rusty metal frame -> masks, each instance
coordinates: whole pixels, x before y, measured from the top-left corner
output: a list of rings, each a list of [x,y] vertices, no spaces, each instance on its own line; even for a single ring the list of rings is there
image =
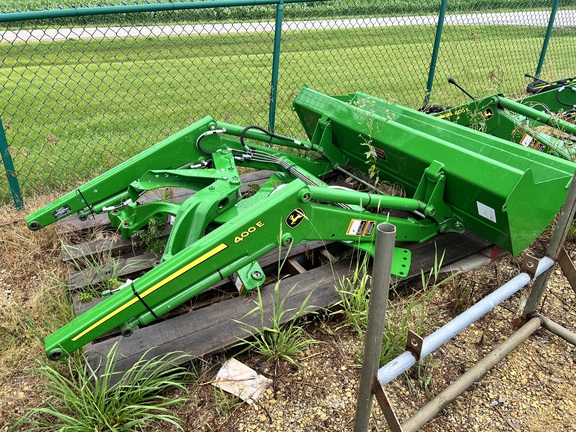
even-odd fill
[[[392,407],[377,373],[372,378],[372,392],[376,397],[381,409],[392,432],[412,432],[419,429],[500,361],[503,357],[507,355],[540,328],[545,328],[570,343],[576,346],[576,333],[570,331],[548,318],[537,313],[533,310],[540,301],[553,267],[550,261],[557,262],[572,288],[576,293],[576,268],[563,246],[567,235],[568,229],[576,213],[576,173],[572,181],[565,204],[560,213],[558,223],[552,235],[545,259],[548,264],[543,271],[538,271],[541,261],[526,254],[522,263],[522,271],[534,281],[528,302],[523,313],[524,325],[490,353],[478,362],[427,404],[404,422],[400,423],[397,416]],[[417,361],[421,359],[424,340],[418,335],[409,331],[406,347],[407,353],[411,354]],[[355,428],[355,432],[362,431]],[[368,424],[367,418],[364,423]]]
[[[405,349],[413,354],[417,361],[421,360],[422,356],[422,348],[424,340],[423,338],[411,330],[408,330],[407,341]]]
[[[539,260],[536,258],[528,254],[524,254],[523,256],[523,260],[521,264],[521,271],[530,275],[531,280],[535,279],[536,275],[536,271],[538,267]]]
[[[378,380],[376,376],[374,376],[372,382],[372,392],[374,393],[384,415],[389,427],[392,432],[404,432],[400,423],[396,415],[382,386]]]
[[[557,258],[557,261],[564,275],[570,284],[576,294],[576,268],[570,257],[568,256],[567,252],[563,246],[559,251]]]

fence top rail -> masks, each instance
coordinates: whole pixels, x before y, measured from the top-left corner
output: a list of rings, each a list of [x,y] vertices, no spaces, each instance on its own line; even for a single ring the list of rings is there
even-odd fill
[[[288,3],[301,3],[322,2],[327,0],[209,0],[207,1],[183,2],[157,3],[152,4],[130,5],[104,6],[78,8],[58,9],[35,11],[0,13],[0,22],[6,23],[11,22],[49,19],[86,16],[128,13],[155,12],[226,7],[241,7],[250,6],[273,5]]]

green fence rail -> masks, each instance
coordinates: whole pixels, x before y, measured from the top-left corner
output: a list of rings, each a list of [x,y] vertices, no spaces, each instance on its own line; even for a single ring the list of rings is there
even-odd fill
[[[0,182],[0,200],[22,206],[24,196],[68,190],[172,134],[205,115],[237,124],[257,124],[294,137],[303,135],[290,104],[303,84],[332,95],[361,91],[419,109],[425,103],[454,106],[468,98],[446,81],[451,75],[472,94],[483,95],[499,92],[514,98],[522,95],[528,80],[524,73],[538,74],[546,80],[575,75],[572,53],[576,52],[576,0],[446,0],[400,1],[346,0],[324,1],[276,0],[232,0],[143,4],[72,7],[72,0],[60,0],[61,9],[20,12],[15,9],[34,8],[38,0],[17,1],[11,8],[9,0],[0,4],[0,55],[3,59],[0,71],[0,117],[5,135],[0,140],[0,152],[7,173]]]

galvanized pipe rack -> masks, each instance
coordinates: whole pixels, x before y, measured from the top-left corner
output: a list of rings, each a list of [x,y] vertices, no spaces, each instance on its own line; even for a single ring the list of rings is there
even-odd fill
[[[535,332],[541,327],[541,321],[539,317],[534,317],[525,324],[509,338],[462,375],[461,377],[448,386],[448,387],[401,425],[401,431],[405,432],[418,430],[437,414],[446,406],[475,382],[484,376],[486,372],[499,362],[503,358]]]
[[[372,391],[376,396],[390,428],[394,432],[410,432],[418,430],[508,354],[539,329],[543,327],[576,346],[576,334],[534,311],[540,301],[553,266],[557,261],[576,292],[576,269],[564,250],[563,246],[570,225],[576,213],[576,174],[572,180],[567,197],[551,239],[546,256],[539,260],[525,255],[523,266],[523,272],[424,339],[415,334],[409,333],[406,351],[380,369],[372,377]],[[407,370],[422,358],[431,353],[471,324],[535,279],[526,308],[523,313],[524,325],[445,389],[432,400],[401,424],[389,402],[383,386]],[[354,432],[363,432],[368,430],[369,411],[364,408],[360,409],[360,393]]]
[[[365,353],[357,404],[357,413],[354,427],[355,431],[367,430],[373,398],[371,387],[372,378],[378,369],[380,356],[389,291],[392,260],[396,235],[396,227],[388,222],[377,225],[377,231],[375,255],[378,259],[373,267],[373,281],[371,287],[371,299],[368,314],[368,326],[365,341]]]
[[[422,358],[432,353],[445,343],[492,310],[504,301],[516,293],[530,282],[531,278],[528,273],[522,273],[517,276],[452,320],[422,340],[419,358],[415,357],[413,349],[406,351],[378,370],[377,379],[380,385],[384,386],[414,365],[418,361]],[[546,257],[541,260],[535,275],[538,276],[553,265],[555,263],[550,259]]]

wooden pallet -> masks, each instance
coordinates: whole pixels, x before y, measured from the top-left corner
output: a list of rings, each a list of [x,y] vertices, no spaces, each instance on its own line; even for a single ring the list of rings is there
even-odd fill
[[[85,351],[88,361],[95,370],[101,370],[103,364],[102,360],[114,345],[118,343],[116,370],[121,371],[128,369],[145,354],[150,357],[176,351],[185,351],[195,358],[217,353],[238,343],[239,339],[247,338],[247,327],[261,328],[259,313],[248,314],[255,306],[253,295],[239,296],[235,293],[231,281],[222,281],[204,294],[180,307],[175,313],[143,328],[137,329],[131,337],[123,338],[117,333],[112,333],[86,347]],[[280,291],[285,297],[285,309],[298,309],[310,294],[308,305],[312,306],[311,310],[326,308],[338,302],[340,298],[335,288],[339,279],[350,276],[354,272],[353,250],[341,244],[317,241],[294,246],[281,257],[285,262],[280,283]],[[107,219],[100,214],[86,221],[66,220],[59,224],[59,231],[78,242],[63,248],[62,259],[68,262],[72,268],[69,283],[73,289],[80,289],[90,283],[97,283],[106,269],[97,272],[79,268],[85,260],[104,254],[118,255],[119,259],[114,270],[116,274],[125,277],[136,277],[151,268],[160,257],[156,254],[146,253],[140,241],[125,241],[117,238],[111,231],[101,239],[89,242],[82,240],[84,234],[92,230],[108,230]],[[423,243],[412,243],[400,245],[411,250],[413,259],[408,279],[419,276],[422,271],[427,272],[432,268],[437,257],[444,256],[443,264],[449,264],[484,250],[490,246],[487,241],[471,233],[461,234],[445,234]],[[261,290],[265,313],[271,314],[273,294],[277,279],[272,277]],[[275,251],[261,258],[258,262],[267,274],[277,274],[278,252]],[[243,176],[243,185],[262,184],[271,173],[261,171]],[[74,295],[74,311],[78,315],[88,310],[101,299],[82,304]],[[176,202],[182,201],[190,195],[189,191],[177,190],[172,198]]]

